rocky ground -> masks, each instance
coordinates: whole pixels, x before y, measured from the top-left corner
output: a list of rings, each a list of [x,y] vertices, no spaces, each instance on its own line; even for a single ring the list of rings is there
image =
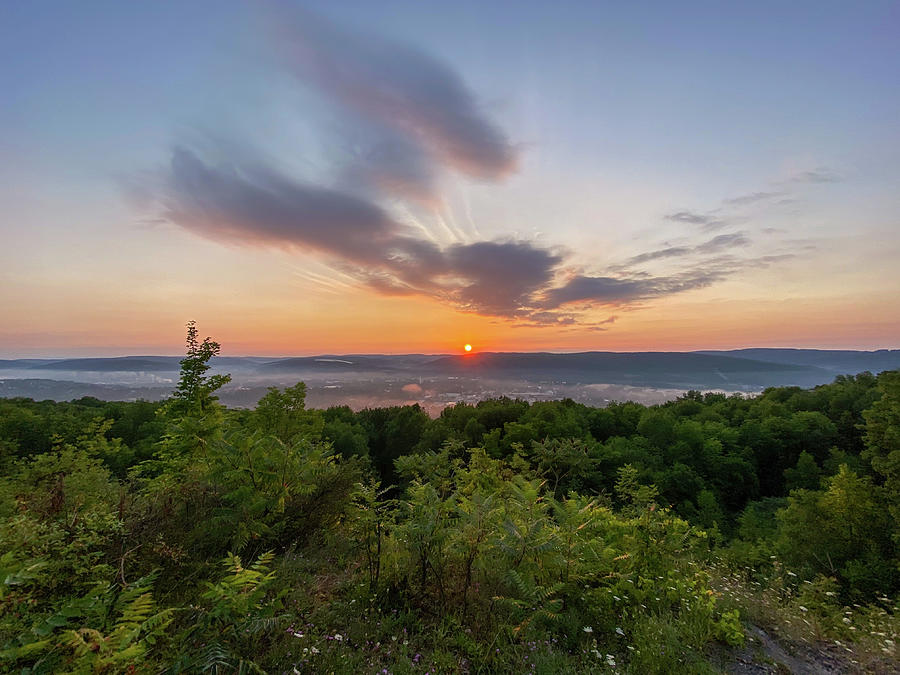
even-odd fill
[[[834,675],[864,673],[883,675],[900,673],[900,665],[895,661],[881,660],[864,664],[858,661],[852,652],[848,652],[831,643],[812,645],[789,642],[778,638],[756,625],[748,625],[747,630],[747,643],[742,649],[720,653],[715,659],[724,672],[730,675]]]

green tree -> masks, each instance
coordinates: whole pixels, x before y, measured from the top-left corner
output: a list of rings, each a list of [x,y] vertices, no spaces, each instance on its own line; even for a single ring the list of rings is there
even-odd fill
[[[295,385],[281,390],[275,387],[270,387],[250,415],[250,426],[267,434],[274,436],[284,443],[290,444],[301,438],[309,440],[319,440],[325,424],[323,416],[319,411],[307,410],[305,406],[306,386],[304,382],[299,382]]]
[[[895,517],[900,519],[900,371],[881,373],[878,379],[878,387],[882,394],[881,399],[875,403],[864,414],[866,425],[865,441],[866,449],[863,454],[871,463],[873,469],[883,478]]]
[[[206,336],[201,343],[198,337],[196,322],[192,320],[187,325],[187,336],[186,340],[187,352],[185,358],[180,361],[181,370],[179,380],[171,399],[170,412],[181,415],[203,415],[215,407],[218,399],[213,393],[231,380],[230,375],[206,375],[210,367],[209,361],[219,354],[221,348],[219,343]]]
[[[784,471],[786,488],[789,491],[796,489],[816,489],[819,484],[821,473],[820,469],[813,456],[804,450],[800,455],[794,468],[789,468]]]
[[[224,420],[223,409],[214,393],[231,380],[230,375],[206,375],[210,367],[209,361],[220,352],[220,344],[207,337],[200,343],[195,321],[187,323],[187,355],[181,362],[181,370],[178,383],[172,396],[160,410],[160,414],[170,421],[157,453],[159,460],[178,463],[179,459],[198,452],[202,453],[207,451],[210,443],[221,436]]]

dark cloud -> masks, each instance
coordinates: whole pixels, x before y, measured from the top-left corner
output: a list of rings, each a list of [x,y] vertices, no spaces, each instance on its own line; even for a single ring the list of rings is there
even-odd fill
[[[566,257],[562,251],[540,248],[523,241],[482,241],[441,247],[393,219],[382,207],[354,194],[293,181],[258,161],[245,160],[229,164],[212,165],[188,148],[176,148],[165,175],[162,202],[167,220],[205,237],[239,243],[274,245],[323,253],[333,265],[375,291],[387,295],[423,295],[447,302],[462,310],[513,320],[523,325],[600,325],[614,321],[613,317],[597,324],[583,318],[583,309],[560,309],[573,304],[619,306],[705,287],[749,267],[764,266],[785,258],[778,255],[748,260],[726,255],[693,263],[689,269],[663,277],[628,271],[628,265],[663,258],[713,254],[750,243],[742,232],[719,235],[696,246],[668,248],[636,256],[625,265],[609,267],[620,276],[578,274],[559,285]]]
[[[522,307],[528,305],[531,295],[548,285],[552,280],[562,257],[545,249],[535,248],[525,242],[480,242],[466,245],[455,245],[446,252],[450,274],[462,277],[463,283],[455,293],[459,305],[495,315],[512,315]]]
[[[708,271],[700,270],[672,276],[623,278],[604,276],[588,276],[580,275],[571,279],[563,286],[551,289],[544,294],[543,306],[548,309],[554,309],[570,303],[586,303],[600,305],[614,306],[627,304],[642,300],[679,293],[689,290],[706,287],[725,277],[724,272],[714,269]]]
[[[666,220],[694,225],[700,225],[705,230],[712,230],[720,228],[728,224],[726,221],[716,216],[708,214],[704,214],[688,210],[681,210],[663,216]]]
[[[286,63],[300,80],[367,118],[391,128],[422,145],[438,161],[468,175],[485,179],[501,178],[516,169],[518,153],[502,131],[484,114],[471,91],[454,71],[431,56],[414,47],[368,34],[347,32],[310,12],[278,12],[277,35]]]
[[[626,306],[642,301],[708,287],[748,269],[766,268],[771,265],[795,258],[795,254],[763,255],[756,258],[741,258],[730,255],[723,255],[703,262],[671,275],[658,276],[635,274],[616,276],[600,276],[578,275],[568,280],[565,284],[545,291],[540,298],[541,308],[546,311],[557,310],[564,306],[580,305],[589,306]]]
[[[170,221],[214,239],[229,239],[247,243],[277,243],[315,249],[359,261],[371,261],[373,249],[395,240],[403,229],[378,206],[349,194],[292,181],[267,169],[251,168],[245,165],[210,166],[189,149],[176,148],[172,155],[163,198],[166,215]]]
[[[211,166],[188,148],[176,148],[165,178],[166,188],[162,197],[167,220],[208,238],[254,244],[271,244],[321,252],[364,284],[384,294],[423,294],[446,300],[465,310],[496,316],[513,317],[529,304],[530,296],[550,284],[562,259],[561,254],[518,241],[484,241],[441,248],[432,242],[418,237],[408,228],[396,222],[381,207],[351,194],[292,181],[256,163],[245,162],[237,165]]]

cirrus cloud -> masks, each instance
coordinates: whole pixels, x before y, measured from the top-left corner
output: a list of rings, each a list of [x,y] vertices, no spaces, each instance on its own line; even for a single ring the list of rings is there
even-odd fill
[[[315,89],[328,98],[417,142],[436,161],[466,175],[481,179],[496,180],[514,171],[518,164],[518,152],[501,129],[489,118],[460,76],[445,64],[414,46],[366,33],[345,30],[310,12],[282,10],[278,14],[275,32],[283,59],[289,69],[302,83]]]

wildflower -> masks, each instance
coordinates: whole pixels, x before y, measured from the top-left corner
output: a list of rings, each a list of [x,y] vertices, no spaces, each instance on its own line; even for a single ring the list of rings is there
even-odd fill
[[[586,633],[593,633],[593,628],[590,626],[585,626],[581,629]]]
[[[799,609],[803,612],[808,612],[808,608],[802,605],[799,605]]]
[[[340,642],[341,641],[343,640],[343,636],[340,634],[335,634],[334,637],[335,640]]]
[[[614,655],[610,654],[606,654],[606,661],[609,666],[614,668],[616,667],[616,663]]]
[[[616,627],[615,632],[619,635],[624,637],[625,634],[622,628],[618,627]]]

